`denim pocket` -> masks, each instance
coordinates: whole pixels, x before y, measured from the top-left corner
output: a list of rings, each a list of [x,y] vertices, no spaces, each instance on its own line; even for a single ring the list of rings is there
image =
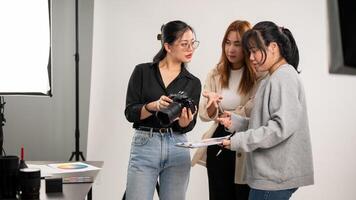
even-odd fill
[[[133,145],[139,146],[143,146],[143,145],[147,144],[147,143],[149,140],[149,134],[144,133],[136,132],[133,138]]]

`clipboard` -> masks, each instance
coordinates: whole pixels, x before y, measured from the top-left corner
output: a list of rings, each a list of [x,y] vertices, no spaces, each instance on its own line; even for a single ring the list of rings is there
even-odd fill
[[[227,136],[215,138],[211,138],[205,139],[195,142],[184,142],[176,143],[175,146],[186,148],[198,148],[205,147],[213,145],[221,145],[223,141],[223,140],[228,139],[230,135],[227,135]]]

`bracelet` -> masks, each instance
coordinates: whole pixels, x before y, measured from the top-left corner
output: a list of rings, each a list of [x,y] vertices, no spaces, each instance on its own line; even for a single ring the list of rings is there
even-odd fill
[[[145,104],[144,107],[149,113],[154,114],[155,112],[156,111],[149,110],[147,106],[149,104]]]

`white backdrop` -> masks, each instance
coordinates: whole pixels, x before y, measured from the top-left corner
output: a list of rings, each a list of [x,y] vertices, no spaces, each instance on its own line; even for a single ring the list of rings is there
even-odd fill
[[[253,23],[264,20],[271,20],[280,25],[291,29],[299,46],[301,74],[306,89],[314,158],[316,185],[302,188],[291,199],[311,199],[315,200],[354,199],[356,195],[354,187],[356,183],[356,161],[354,154],[356,150],[356,124],[354,120],[356,116],[356,94],[352,88],[356,83],[356,76],[329,75],[328,70],[329,54],[326,0],[312,0],[289,1],[283,0],[257,1],[227,0],[223,1],[201,0],[190,1],[186,0],[174,1],[158,0],[154,1],[136,0],[95,0],[94,11],[93,52],[88,147],[88,160],[105,160],[104,167],[94,187],[94,199],[120,199],[125,189],[128,160],[132,133],[131,126],[124,117],[125,98],[128,79],[135,65],[139,63],[151,61],[155,53],[159,50],[160,44],[155,38],[162,24],[168,21],[178,19],[185,21],[196,29],[197,38],[201,43],[189,65],[190,71],[203,81],[207,73],[218,61],[221,49],[220,44],[225,30],[230,22],[236,19],[246,19]],[[198,166],[192,168],[190,183],[187,195],[187,200],[203,200],[208,199],[208,189],[206,172],[205,168]],[[190,141],[200,139],[202,133],[209,125],[198,120],[197,126],[189,134]]]

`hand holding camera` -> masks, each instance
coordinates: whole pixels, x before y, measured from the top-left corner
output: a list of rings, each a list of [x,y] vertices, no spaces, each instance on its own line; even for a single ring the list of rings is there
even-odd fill
[[[169,100],[166,99],[166,96],[161,96],[159,103],[159,110],[156,114],[156,115],[162,126],[168,126],[174,122],[175,120],[179,119],[179,124],[181,127],[185,127],[189,125],[189,124],[193,119],[193,117],[197,110],[193,100],[189,97],[187,95],[184,91],[181,91],[176,94],[172,94],[167,97]],[[164,103],[168,103],[168,105],[166,104]]]
[[[182,127],[187,127],[191,121],[192,121],[195,114],[196,114],[197,108],[195,108],[195,112],[193,114],[190,108],[188,108],[184,107],[182,110],[181,114],[178,120],[179,125]]]
[[[153,114],[158,111],[159,111],[163,108],[167,107],[172,101],[170,98],[164,95],[162,95],[158,100],[148,103],[144,105],[145,110],[152,114]]]
[[[159,111],[164,108],[168,107],[170,103],[174,102],[173,101],[172,99],[164,95],[162,95],[156,102],[156,107],[157,111]]]

